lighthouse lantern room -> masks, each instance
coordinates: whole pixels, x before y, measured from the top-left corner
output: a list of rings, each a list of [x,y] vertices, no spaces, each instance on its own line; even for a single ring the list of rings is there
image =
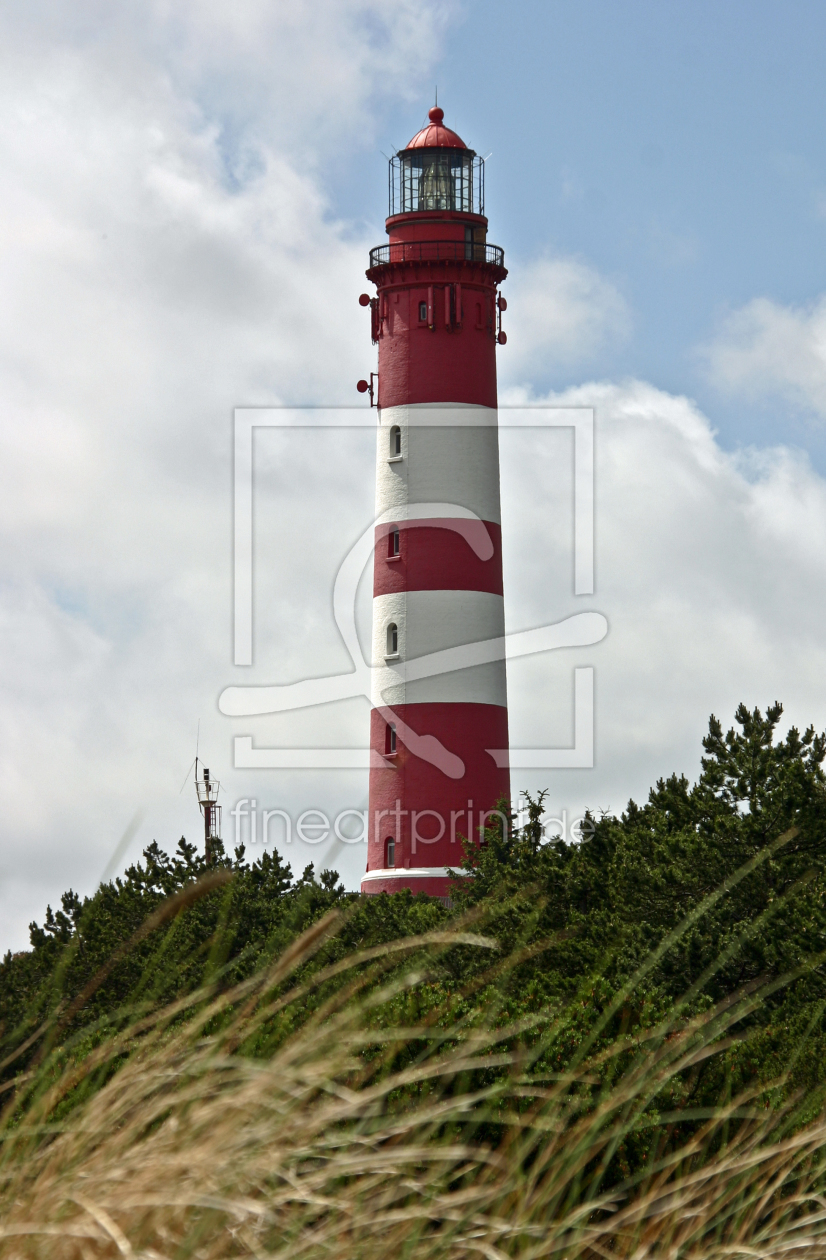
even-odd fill
[[[500,320],[506,305],[497,290],[507,274],[502,249],[488,243],[484,203],[484,163],[443,121],[443,110],[433,107],[427,125],[390,161],[388,242],[372,250],[367,275],[377,294],[360,300],[371,305],[373,338],[378,344],[378,411],[373,621],[373,672],[368,860],[361,891],[371,893],[405,889],[449,896],[450,870],[460,867],[462,837],[477,839],[500,801],[509,800],[508,741],[495,349],[506,341]]]

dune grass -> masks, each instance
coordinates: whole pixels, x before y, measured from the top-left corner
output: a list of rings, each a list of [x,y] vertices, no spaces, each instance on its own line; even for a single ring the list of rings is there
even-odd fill
[[[7,1089],[0,1152],[0,1256],[65,1258],[113,1256],[370,1260],[463,1257],[703,1257],[817,1255],[826,1250],[825,1120],[801,1124],[792,1099],[768,1088],[703,1111],[692,1110],[683,1083],[708,1056],[721,1054],[760,995],[756,988],[690,1020],[684,1016],[607,1038],[587,1038],[564,1072],[549,1071],[555,1045],[570,1026],[570,1009],[548,1010],[509,1024],[496,995],[515,960],[469,915],[445,929],[360,952],[311,972],[308,966],[346,917],[336,911],[317,923],[266,969],[223,993],[213,985],[154,1012],[124,1017],[119,1033],[52,1046]],[[489,961],[473,984],[486,1000],[416,1004],[446,950],[479,950]],[[629,1141],[645,1146],[646,1160],[624,1179],[622,1151]]]

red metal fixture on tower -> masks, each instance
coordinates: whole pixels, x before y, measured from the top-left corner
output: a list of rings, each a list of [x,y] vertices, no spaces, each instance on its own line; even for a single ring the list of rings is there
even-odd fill
[[[374,566],[372,715],[368,861],[363,893],[409,889],[446,897],[449,891],[448,869],[460,866],[462,836],[475,838],[499,799],[509,797],[509,774],[490,754],[508,748],[495,350],[507,340],[500,324],[506,305],[496,290],[507,274],[501,248],[488,244],[484,202],[484,163],[443,121],[443,110],[433,107],[429,123],[390,161],[389,243],[371,250],[368,276],[378,295],[359,299],[371,308],[373,341],[378,343],[377,519]]]

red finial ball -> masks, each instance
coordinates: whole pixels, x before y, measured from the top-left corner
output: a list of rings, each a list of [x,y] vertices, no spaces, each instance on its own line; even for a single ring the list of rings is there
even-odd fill
[[[370,298],[368,294],[364,294],[364,293],[359,296],[359,304],[363,307],[369,306],[370,302]]]
[[[444,112],[439,106],[434,106],[429,111],[428,116],[431,122],[437,125],[441,123],[444,117]]]
[[[359,393],[363,393],[368,392],[369,388],[369,383],[365,380],[358,380],[356,387]]]

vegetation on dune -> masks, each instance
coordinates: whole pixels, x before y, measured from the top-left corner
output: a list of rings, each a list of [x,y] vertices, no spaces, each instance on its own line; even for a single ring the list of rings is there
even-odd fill
[[[272,1037],[293,1004],[324,987],[327,967],[298,987],[294,980],[322,952],[339,925],[335,912],[315,925],[275,964],[217,996],[198,994],[141,1022],[133,1050],[115,1073],[61,1123],[61,1102],[90,1075],[124,1054],[123,1039],[107,1039],[74,1070],[42,1080],[16,1127],[8,1127],[0,1158],[0,1254],[64,1260],[100,1255],[369,1259],[398,1254],[414,1260],[469,1257],[679,1257],[784,1256],[791,1250],[817,1254],[824,1247],[821,1162],[826,1130],[820,1123],[795,1133],[784,1110],[735,1105],[715,1109],[690,1140],[676,1147],[661,1142],[637,1174],[608,1184],[605,1175],[623,1142],[652,1127],[651,1099],[700,1062],[725,1023],[738,1013],[649,1028],[647,1037],[595,1055],[589,1070],[549,1075],[523,1042],[524,1025],[452,1013],[449,1023],[433,1016],[411,1020],[416,994],[457,950],[476,957],[493,987],[503,961],[494,941],[459,925],[344,959],[343,985],[285,1035]],[[542,1024],[546,1044],[560,1028],[552,1015]],[[601,1081],[599,1073],[618,1056],[625,1062]],[[653,1122],[665,1135],[669,1116]]]
[[[629,1030],[671,1014],[690,1016],[749,989],[761,993],[747,1022],[749,1038],[698,1074],[692,1093],[708,1102],[715,1098],[724,1064],[729,1091],[785,1076],[790,1089],[805,1088],[814,1106],[826,1077],[826,782],[822,766],[826,751],[826,736],[791,729],[783,740],[773,738],[783,708],[776,704],[764,715],[741,706],[728,733],[711,717],[699,781],[692,787],[682,775],[658,781],[644,807],[631,802],[622,817],[595,819],[593,836],[581,844],[541,843],[541,803],[533,803],[527,827],[509,837],[489,832],[486,846],[470,852],[466,864],[475,878],[456,887],[457,905],[484,907],[487,929],[504,940],[547,943],[542,952],[514,969],[512,986],[522,1004],[537,1009],[560,998],[572,999],[591,983],[585,1001],[596,1019],[622,995],[622,1004],[608,1031]],[[633,994],[624,990],[635,975]]]
[[[795,731],[777,739],[778,704],[764,714],[741,707],[728,734],[712,717],[698,783],[674,775],[619,817],[593,818],[593,835],[574,846],[542,835],[542,798],[530,802],[525,825],[487,830],[481,847],[468,844],[452,910],[422,894],[361,897],[344,892],[334,872],[294,877],[277,854],[220,856],[209,868],[184,840],[172,859],[152,844],[141,862],[82,902],[72,893],[31,932],[33,950],[0,963],[4,1143],[0,1152],[0,1254],[111,1254],[377,1256],[397,1248],[409,1256],[769,1253],[821,1247],[822,1088],[826,1077],[826,737]]]

